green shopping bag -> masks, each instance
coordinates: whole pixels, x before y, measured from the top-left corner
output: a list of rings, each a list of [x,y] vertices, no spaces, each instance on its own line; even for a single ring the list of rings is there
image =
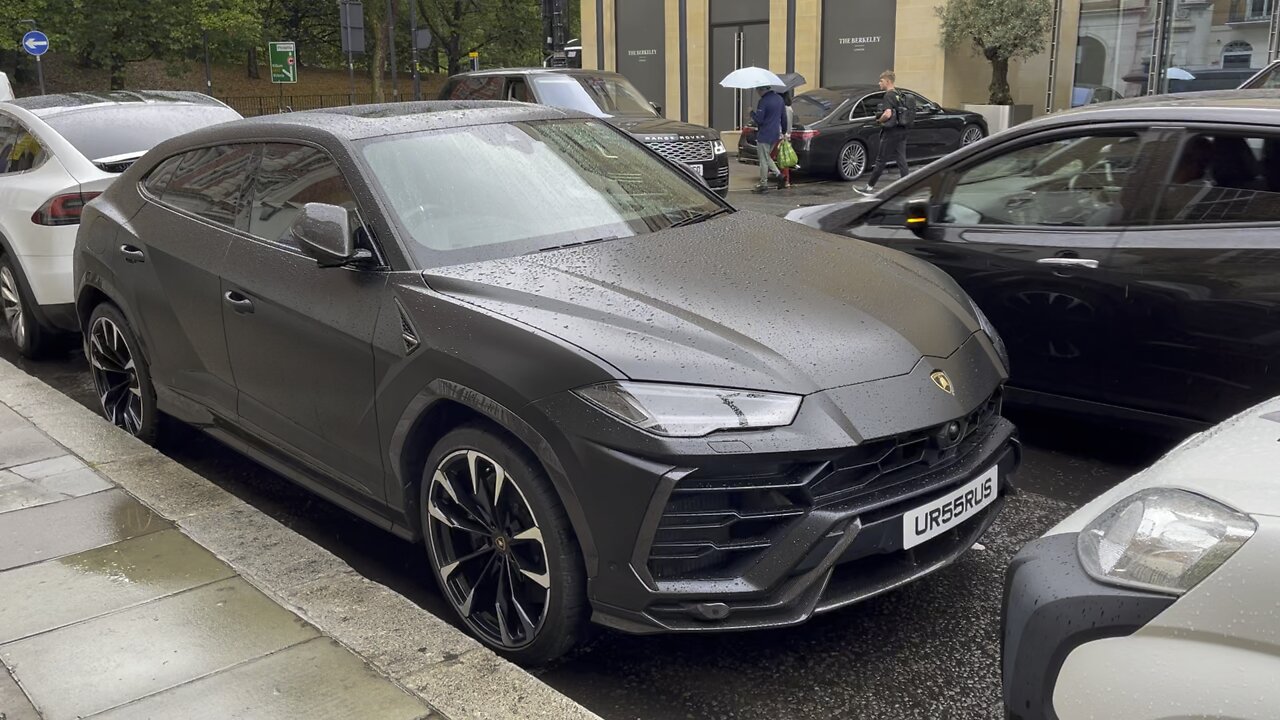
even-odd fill
[[[778,167],[784,169],[793,168],[798,165],[798,156],[789,140],[784,138],[781,141],[777,151],[777,163]]]

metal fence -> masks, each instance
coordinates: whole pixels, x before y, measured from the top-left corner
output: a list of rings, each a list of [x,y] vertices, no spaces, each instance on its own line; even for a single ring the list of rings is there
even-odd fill
[[[368,104],[375,101],[372,93],[356,93],[358,94],[286,95],[223,97],[218,99],[246,117],[273,114],[283,112],[319,109],[352,105]]]

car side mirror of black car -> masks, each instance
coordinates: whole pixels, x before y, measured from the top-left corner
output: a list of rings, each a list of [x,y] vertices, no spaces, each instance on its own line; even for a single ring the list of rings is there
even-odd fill
[[[658,115],[662,115],[663,109],[661,105],[657,103],[651,101],[650,104],[653,109]]]
[[[905,224],[907,228],[917,233],[921,232],[927,228],[929,223],[930,205],[930,200],[925,197],[909,199],[905,205]]]
[[[341,266],[360,259],[361,252],[367,255],[369,251],[359,251],[355,248],[348,210],[338,206],[322,203],[307,203],[291,224],[290,233],[304,253],[316,260],[319,267],[325,268]]]

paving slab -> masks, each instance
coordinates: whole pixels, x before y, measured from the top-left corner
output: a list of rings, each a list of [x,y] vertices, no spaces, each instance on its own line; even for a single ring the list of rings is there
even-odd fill
[[[121,490],[115,489],[32,508],[0,513],[0,571],[83,551],[168,528],[173,526],[156,515]]]
[[[0,404],[0,433],[10,430],[26,426],[26,422],[24,418],[7,406]]]
[[[73,408],[52,415],[35,417],[34,422],[43,432],[91,465],[96,465],[132,457],[157,454],[156,450],[114,426],[85,408],[75,404]]]
[[[474,718],[478,720],[495,720],[499,718],[595,718],[587,710],[565,696],[541,684],[531,685],[524,670],[502,659],[487,649],[481,648],[450,661],[429,666],[400,680],[406,687],[427,697],[440,699],[433,702],[438,710],[453,719]]]
[[[348,720],[352,718],[368,718],[380,720],[416,720],[435,716],[427,706],[391,683],[333,640],[321,637],[217,674],[176,687],[92,717],[93,720],[252,720]]]
[[[59,493],[71,497],[78,497],[112,488],[114,485],[89,468],[83,468],[78,470],[46,476],[33,481],[37,486],[49,491]]]
[[[0,658],[7,664],[45,720],[70,720],[91,715],[300,643],[319,635],[316,630],[237,577],[1,646]],[[108,652],[85,652],[86,648],[110,648]]]
[[[29,480],[37,480],[51,476],[87,468],[83,461],[72,455],[65,455],[24,465],[12,467],[11,472]]]
[[[66,451],[36,428],[29,425],[24,425],[0,432],[0,469],[23,465],[64,455]]]
[[[6,668],[0,665],[0,720],[40,720],[39,715],[26,696]]]
[[[7,483],[0,487],[0,513],[8,512],[57,502],[68,499],[66,495],[48,490],[28,481],[24,481],[20,483]]]
[[[0,596],[6,600],[0,604],[0,644],[103,615],[165,596],[228,578],[235,574],[231,568],[176,530],[170,528],[92,550],[0,573]]]

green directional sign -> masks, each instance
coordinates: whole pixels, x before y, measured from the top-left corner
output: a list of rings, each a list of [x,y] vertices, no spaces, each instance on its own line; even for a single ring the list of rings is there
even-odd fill
[[[296,44],[290,40],[280,42],[269,42],[269,61],[272,83],[297,83]]]

